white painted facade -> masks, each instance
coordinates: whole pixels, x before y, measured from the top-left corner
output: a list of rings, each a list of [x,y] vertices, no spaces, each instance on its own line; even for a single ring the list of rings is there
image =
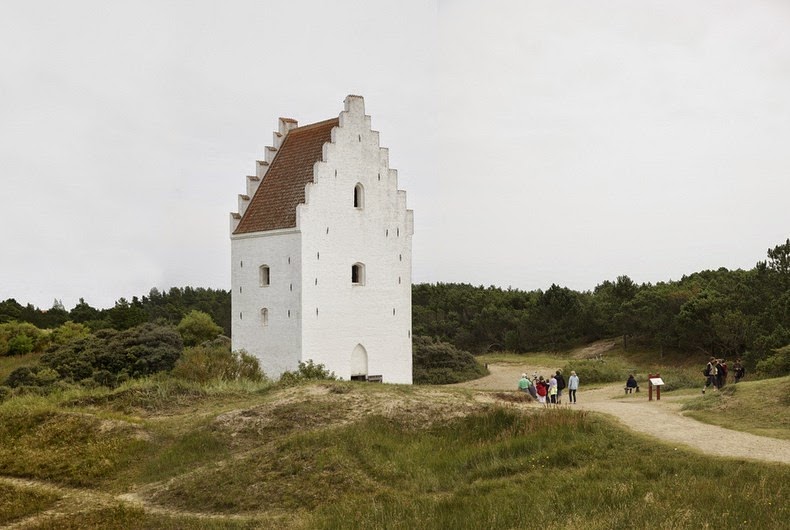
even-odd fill
[[[413,231],[413,212],[406,207],[406,192],[397,189],[397,172],[389,167],[387,149],[379,147],[379,134],[371,129],[370,117],[364,114],[364,100],[358,96],[348,96],[337,127],[331,130],[331,142],[323,144],[323,156],[313,167],[313,181],[305,187],[305,203],[296,207],[296,227],[240,234],[233,234],[261,180],[265,178],[266,165],[273,160],[288,131],[296,126],[295,122],[281,120],[274,147],[267,149],[267,158],[257,176],[249,178],[247,194],[239,196],[239,214],[231,214],[232,292],[232,341],[234,350],[244,350],[257,356],[266,375],[277,378],[283,371],[296,369],[300,360],[321,363],[341,378],[380,376],[384,382],[412,384],[411,300],[411,242]],[[269,285],[261,285],[260,266],[269,266]],[[355,188],[360,185],[362,192],[355,207]],[[357,268],[357,283],[352,283],[352,266]]]

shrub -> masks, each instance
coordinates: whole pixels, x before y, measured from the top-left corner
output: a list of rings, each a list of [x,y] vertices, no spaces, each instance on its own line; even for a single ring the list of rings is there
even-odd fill
[[[231,352],[229,341],[218,339],[201,345],[186,349],[173,368],[172,375],[181,379],[204,383],[212,380],[233,381],[243,379],[259,382],[265,378],[257,358],[243,351]]]
[[[87,325],[79,323],[75,323],[71,321],[67,321],[67,322],[53,330],[51,336],[52,343],[59,345],[65,344],[73,340],[85,338],[90,335],[90,329]]]
[[[172,369],[181,353],[183,346],[180,335],[171,327],[147,323],[124,331],[101,330],[92,335],[56,346],[42,356],[41,360],[42,364],[57,371],[62,378],[73,381],[90,381],[94,384],[112,387],[129,377],[139,377]]]
[[[413,343],[413,380],[415,384],[445,384],[456,383],[478,378],[488,374],[487,369],[479,364],[472,354],[457,348],[451,344],[443,342],[424,336],[415,336]]]
[[[770,377],[778,377],[786,375],[790,372],[790,345],[789,345],[773,350],[774,353],[765,359],[759,362],[756,367],[757,372]]]
[[[20,334],[11,338],[8,342],[8,355],[23,355],[29,353],[33,350],[33,341],[28,335]]]
[[[0,355],[23,355],[33,351],[42,352],[49,340],[49,333],[36,327],[35,325],[25,322],[18,322],[17,321],[0,324]]]
[[[6,380],[4,384],[11,388],[14,388],[22,386],[31,385],[35,383],[35,371],[29,367],[24,366],[13,370]]]
[[[59,374],[53,369],[38,365],[33,366],[22,366],[12,371],[9,375],[4,384],[11,388],[28,387],[49,387],[58,380]]]
[[[279,383],[286,386],[309,380],[337,380],[335,373],[326,369],[325,365],[321,364],[315,364],[311,358],[306,362],[299,362],[297,371],[287,371],[282,374],[280,378]]]
[[[221,327],[217,325],[209,314],[197,310],[193,310],[186,314],[182,319],[177,326],[177,330],[180,334],[183,340],[184,345],[189,346],[194,346],[214,339],[223,331]]]

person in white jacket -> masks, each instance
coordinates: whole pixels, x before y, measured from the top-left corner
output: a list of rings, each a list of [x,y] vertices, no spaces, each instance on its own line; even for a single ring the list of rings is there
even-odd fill
[[[571,374],[568,381],[569,402],[575,404],[576,402],[576,393],[579,386],[579,379],[575,371],[571,371]]]

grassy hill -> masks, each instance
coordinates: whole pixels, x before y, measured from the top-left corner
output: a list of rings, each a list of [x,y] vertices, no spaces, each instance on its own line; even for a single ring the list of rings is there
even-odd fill
[[[710,392],[704,396],[699,396],[685,404],[684,408],[688,415],[698,420],[728,428],[760,435],[790,440],[790,385],[790,376],[779,378],[742,382],[725,386],[718,392]]]
[[[663,528],[694,527],[740,528],[746,523],[764,528],[780,528],[789,518],[790,467],[709,457],[672,448],[623,430],[604,418],[584,412],[519,408],[488,394],[447,387],[377,385],[328,381],[286,387],[269,384],[188,384],[160,376],[128,383],[115,390],[72,390],[47,396],[17,396],[0,404],[0,524],[24,522],[27,528],[510,528],[563,523],[582,528],[653,527],[658,513]]]

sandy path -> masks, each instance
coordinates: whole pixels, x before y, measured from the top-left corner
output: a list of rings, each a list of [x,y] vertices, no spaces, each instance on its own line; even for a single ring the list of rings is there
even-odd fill
[[[637,432],[652,436],[669,443],[692,448],[708,454],[790,464],[790,441],[753,435],[699,422],[682,414],[681,405],[675,397],[664,395],[660,401],[648,401],[648,393],[644,391],[638,394],[624,395],[622,383],[617,383],[586,391],[583,384],[578,392],[578,402],[575,408],[608,414],[615,417],[624,425]],[[525,364],[503,364],[489,364],[490,375],[474,381],[453,385],[484,391],[514,391],[521,373],[526,373],[531,376],[534,372],[545,375],[553,372],[550,368]],[[535,403],[526,406],[535,407],[541,406]]]

